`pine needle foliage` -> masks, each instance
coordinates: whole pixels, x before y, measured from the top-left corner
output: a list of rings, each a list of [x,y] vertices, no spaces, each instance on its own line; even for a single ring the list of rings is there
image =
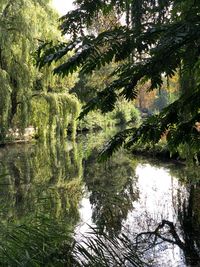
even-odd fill
[[[84,106],[80,118],[84,117],[91,110],[99,109],[105,113],[113,110],[120,96],[129,101],[137,98],[138,84],[145,81],[150,81],[149,90],[160,89],[163,83],[163,76],[172,77],[180,69],[181,92],[180,98],[157,115],[153,116],[145,121],[139,129],[130,129],[125,132],[116,135],[101,155],[111,155],[114,150],[122,144],[129,146],[136,143],[151,144],[157,143],[162,135],[167,132],[167,139],[171,152],[177,151],[181,144],[189,146],[193,155],[198,153],[200,145],[199,130],[194,126],[199,122],[200,104],[199,106],[200,90],[199,86],[200,60],[200,2],[193,0],[161,0],[157,1],[151,0],[131,0],[127,1],[121,0],[104,1],[98,0],[76,0],[77,8],[61,18],[61,24],[60,28],[63,34],[71,34],[71,41],[62,48],[52,47],[38,51],[38,66],[41,67],[54,61],[63,53],[73,50],[74,54],[64,63],[54,68],[54,74],[67,75],[79,69],[81,73],[88,74],[114,61],[119,65],[112,74],[115,78],[107,87],[97,94],[97,96]],[[114,10],[119,16],[125,14],[126,24],[102,32],[96,36],[88,33],[87,29],[94,19],[98,19],[99,13],[108,14]]]

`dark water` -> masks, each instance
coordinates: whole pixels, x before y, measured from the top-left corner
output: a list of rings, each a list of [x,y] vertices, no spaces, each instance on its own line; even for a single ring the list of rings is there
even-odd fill
[[[0,162],[1,166],[0,177],[0,216],[1,222],[5,227],[11,223],[21,224],[37,216],[44,215],[56,221],[63,221],[68,229],[74,232],[75,239],[80,241],[89,230],[91,226],[97,226],[100,231],[105,232],[112,236],[119,236],[123,233],[135,242],[138,242],[138,250],[141,250],[145,261],[152,266],[200,266],[200,189],[198,168],[189,168],[169,163],[165,164],[134,157],[123,151],[119,151],[106,163],[97,163],[97,155],[104,139],[103,133],[79,136],[77,142],[52,142],[51,145],[37,143],[33,144],[9,146],[0,150]]]

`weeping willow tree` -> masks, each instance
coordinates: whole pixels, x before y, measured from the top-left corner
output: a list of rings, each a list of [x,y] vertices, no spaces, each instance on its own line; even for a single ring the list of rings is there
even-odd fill
[[[47,137],[53,137],[55,136],[66,137],[68,130],[73,133],[73,137],[75,135],[76,127],[76,120],[78,116],[79,112],[79,103],[76,97],[72,96],[68,93],[62,92],[64,93],[41,93],[37,95],[31,100],[32,114],[31,118],[31,122],[37,130],[37,135],[44,139]]]
[[[45,52],[41,53],[38,64],[41,67],[48,63],[56,61],[71,50],[75,50],[75,55],[63,63],[56,66],[54,73],[62,75],[67,75],[79,69],[82,74],[88,74],[114,61],[119,64],[111,75],[116,78],[112,81],[90,101],[83,108],[80,119],[92,110],[99,109],[104,113],[112,111],[121,96],[130,101],[136,98],[138,93],[138,85],[146,81],[150,81],[148,90],[158,89],[162,87],[164,75],[168,78],[172,77],[179,71],[180,79],[181,93],[179,98],[156,115],[150,117],[138,128],[134,127],[118,134],[112,138],[102,153],[103,158],[109,156],[121,145],[129,147],[135,144],[153,145],[159,142],[161,136],[167,133],[168,148],[173,153],[186,146],[191,156],[198,154],[200,146],[199,124],[200,118],[200,111],[199,106],[200,100],[199,73],[200,51],[199,47],[200,31],[200,2],[193,0],[157,0],[129,0],[97,1],[75,0],[77,8],[61,18],[61,30],[63,34],[71,34],[72,38],[70,43],[57,46],[54,46],[54,53],[46,47]],[[125,16],[125,23],[106,30],[96,35],[89,34],[86,29],[90,27],[95,18],[98,19],[99,14],[107,15],[114,10],[119,16]]]
[[[31,124],[37,129],[38,134],[44,135],[44,131],[58,131],[57,127],[61,129],[67,128],[68,124],[73,122],[78,113],[78,103],[75,98],[68,95],[68,90],[72,87],[76,78],[76,74],[66,79],[58,79],[54,76],[52,76],[50,68],[46,68],[41,72],[37,70],[33,57],[34,52],[42,41],[48,39],[56,40],[57,42],[61,41],[61,37],[56,25],[58,16],[49,6],[49,0],[2,0],[0,4],[0,95],[1,99],[0,104],[0,139],[3,140],[8,136],[8,130],[18,129],[23,133],[24,129]]]

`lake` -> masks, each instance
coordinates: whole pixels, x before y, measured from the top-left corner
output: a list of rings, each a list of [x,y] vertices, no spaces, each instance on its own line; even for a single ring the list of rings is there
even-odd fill
[[[104,132],[90,134],[79,135],[76,141],[54,141],[50,143],[38,143],[8,146],[0,149],[0,214],[2,227],[6,229],[11,226],[29,224],[36,218],[43,216],[52,220],[55,224],[58,222],[64,224],[65,230],[70,232],[72,238],[81,243],[85,241],[93,229],[98,229],[98,233],[105,233],[110,239],[125,236],[142,259],[145,266],[165,267],[200,266],[200,192],[198,167],[188,168],[182,164],[169,162],[162,163],[155,160],[136,157],[125,151],[121,150],[105,163],[98,163],[97,155],[105,140]],[[1,246],[6,245],[5,240],[10,243],[9,236],[1,234],[0,238]],[[1,249],[0,255],[5,261],[4,249]],[[123,266],[134,266],[129,262],[125,262]],[[28,264],[22,266],[33,266]]]

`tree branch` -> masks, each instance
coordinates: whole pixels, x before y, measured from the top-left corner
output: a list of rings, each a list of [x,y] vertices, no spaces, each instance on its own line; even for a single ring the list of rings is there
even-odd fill
[[[153,243],[156,244],[157,238],[159,238],[164,241],[172,244],[177,245],[182,249],[184,250],[185,248],[185,243],[182,241],[181,240],[177,233],[177,232],[173,223],[167,220],[162,220],[162,221],[154,231],[151,231],[143,232],[137,235],[136,240],[136,244],[140,243],[139,242],[138,239],[142,237],[144,235],[148,235],[150,239],[153,235],[154,236],[154,240]],[[170,233],[173,239],[167,238],[163,236],[160,232],[160,230],[164,228],[166,226],[170,227],[169,232]]]

